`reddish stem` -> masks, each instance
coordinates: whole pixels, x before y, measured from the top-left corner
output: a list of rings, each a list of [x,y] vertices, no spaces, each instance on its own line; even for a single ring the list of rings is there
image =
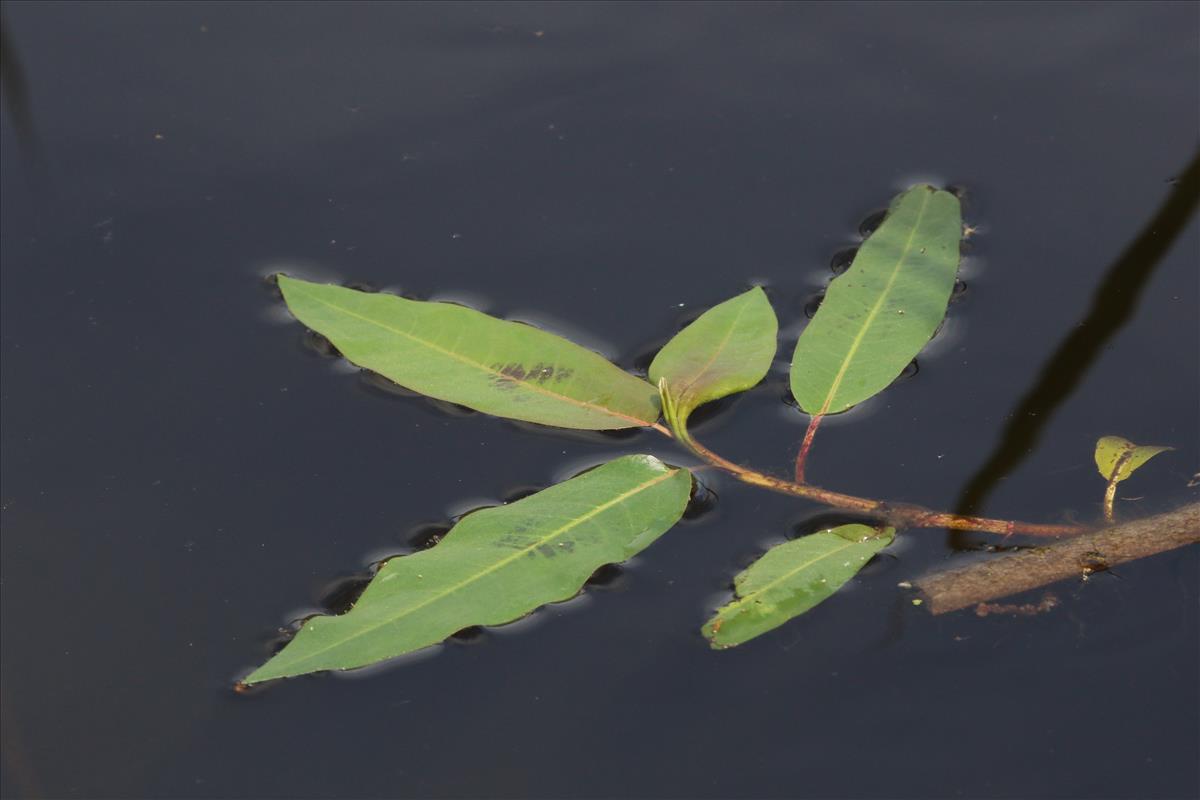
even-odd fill
[[[783,493],[795,495],[830,506],[881,517],[895,525],[923,528],[939,528],[1005,534],[1021,533],[1026,535],[1053,537],[1075,535],[1087,530],[1085,526],[1042,524],[968,516],[939,512],[911,504],[893,503],[850,495],[807,484],[795,483],[761,473],[731,462],[709,450],[685,433],[679,440],[705,461],[733,475],[741,481]]]
[[[816,432],[823,417],[823,414],[814,414],[811,419],[807,429],[795,463],[794,479],[796,484],[804,484],[805,480],[804,476],[806,459],[814,438]]]

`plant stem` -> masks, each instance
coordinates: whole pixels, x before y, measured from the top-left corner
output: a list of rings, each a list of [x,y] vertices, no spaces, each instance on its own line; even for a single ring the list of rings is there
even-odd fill
[[[1115,493],[1122,471],[1136,449],[1131,447],[1121,454],[1114,465],[1106,487],[1103,502],[1103,511],[1106,520],[1110,523],[1115,522],[1114,511]]]
[[[818,426],[823,418],[823,414],[814,414],[811,419],[807,429],[799,452],[796,459],[794,472],[796,484],[805,484],[804,476],[805,462]]]
[[[1074,525],[1052,525],[1003,520],[938,512],[913,504],[894,503],[849,495],[804,483],[788,481],[756,471],[734,463],[714,453],[695,440],[684,429],[676,432],[680,441],[696,455],[712,465],[728,472],[741,481],[778,492],[806,498],[830,506],[876,516],[898,525],[922,528],[944,528],[969,531],[1054,537],[1083,533],[1087,527]]]

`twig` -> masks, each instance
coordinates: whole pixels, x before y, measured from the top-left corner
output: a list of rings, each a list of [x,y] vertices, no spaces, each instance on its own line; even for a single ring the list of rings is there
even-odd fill
[[[1170,512],[1115,526],[1101,529],[1043,547],[1024,551],[925,576],[913,583],[924,597],[926,607],[936,616],[1056,582],[1191,544],[1200,542],[1200,503],[1193,503]]]

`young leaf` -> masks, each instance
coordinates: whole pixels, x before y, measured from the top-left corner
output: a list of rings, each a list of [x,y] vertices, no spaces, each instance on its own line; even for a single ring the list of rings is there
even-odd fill
[[[653,425],[659,417],[658,394],[654,386],[625,372],[598,355],[565,339],[523,324],[496,319],[475,310],[447,303],[413,301],[389,294],[364,292],[280,276],[278,282],[289,309],[302,323],[329,339],[348,360],[417,392],[494,415],[566,428],[599,430]]]
[[[862,245],[849,269],[831,282],[821,305],[797,342],[790,374],[791,390],[803,410],[813,416],[843,412],[887,387],[927,343],[945,315],[957,272],[962,225],[959,201],[953,194],[920,184],[895,197],[883,223]]]
[[[1098,440],[1095,451],[1095,461],[1100,474],[1108,482],[1103,502],[1104,515],[1109,522],[1115,521],[1113,509],[1117,484],[1126,479],[1151,458],[1160,453],[1175,449],[1167,446],[1139,446],[1121,437],[1115,436],[1105,436]]]
[[[1155,455],[1175,449],[1168,446],[1139,446],[1119,436],[1105,436],[1098,440],[1095,451],[1095,462],[1102,477],[1106,480],[1116,482],[1123,481]]]
[[[720,609],[703,627],[702,631],[715,649],[732,647],[756,637],[809,610],[832,595],[864,566],[868,560],[891,542],[895,533],[894,528],[876,529],[862,524],[849,524],[816,533],[776,546],[735,578],[735,600]]]
[[[692,410],[703,404],[753,387],[766,375],[776,350],[777,322],[774,312],[762,289],[756,287],[708,310],[669,341],[657,354],[649,369],[649,380],[659,386],[664,379],[671,388],[680,422],[684,423]]]
[[[388,560],[350,611],[340,616],[318,616],[306,621],[294,639],[277,655],[245,679],[246,684],[318,671],[359,667],[435,644],[459,630],[475,625],[497,625],[513,621],[542,605],[574,597],[591,574],[603,564],[624,561],[650,544],[679,520],[689,499],[692,478],[687,470],[670,468],[651,455],[625,456],[572,479],[505,506],[478,511],[464,518],[432,549]]]

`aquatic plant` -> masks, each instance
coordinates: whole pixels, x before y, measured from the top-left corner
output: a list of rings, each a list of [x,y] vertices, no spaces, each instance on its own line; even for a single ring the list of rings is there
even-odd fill
[[[985,518],[846,494],[809,483],[805,470],[822,419],[844,412],[883,391],[903,372],[941,326],[955,286],[964,228],[958,195],[919,184],[898,195],[842,273],[833,278],[820,305],[798,339],[790,366],[790,388],[800,409],[811,417],[791,477],[778,477],[732,462],[698,442],[687,425],[696,408],[754,387],[764,379],[776,355],[779,323],[763,289],[755,287],[709,309],[660,348],[644,379],[624,371],[599,355],[551,333],[449,303],[430,302],[277,276],[277,285],[290,312],[352,363],[415,392],[497,416],[560,428],[602,430],[643,427],[673,439],[702,464],[690,467],[668,464],[649,454],[629,454],[527,497],[463,517],[433,548],[386,560],[348,613],[308,618],[283,650],[243,680],[244,685],[322,670],[355,668],[436,644],[465,627],[509,623],[545,604],[574,597],[597,568],[629,558],[654,542],[680,520],[696,487],[695,470],[714,467],[744,482],[854,513],[875,523],[838,525],[774,547],[734,580],[735,595],[701,629],[715,649],[739,646],[826,600],[894,539],[899,528],[933,528],[1051,537],[1083,533],[1083,526]],[[1116,437],[1104,437],[1096,450],[1097,465],[1108,484],[1104,510],[1111,521],[1115,485],[1164,448],[1139,447]]]

